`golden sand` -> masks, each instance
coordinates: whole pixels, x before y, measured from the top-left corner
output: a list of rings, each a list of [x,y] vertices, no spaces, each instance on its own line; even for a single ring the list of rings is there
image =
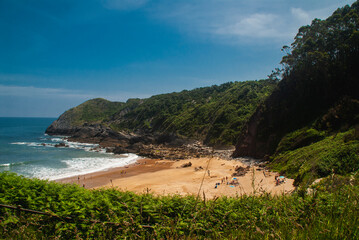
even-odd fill
[[[284,183],[276,186],[275,176],[278,174],[274,172],[269,172],[255,166],[251,167],[245,176],[235,177],[238,184],[230,184],[233,179],[232,174],[237,166],[247,167],[241,161],[233,160],[225,160],[217,158],[195,158],[184,160],[175,161],[146,159],[141,159],[135,164],[120,168],[116,168],[108,170],[65,179],[58,180],[59,182],[68,183],[75,183],[88,188],[114,187],[124,191],[132,191],[138,193],[148,192],[159,195],[177,194],[182,195],[196,195],[199,193],[200,197],[204,197],[211,199],[218,196],[235,196],[245,194],[259,194],[265,192],[273,194],[282,194],[288,193],[294,190],[293,183],[294,179],[286,179]],[[191,167],[183,168],[180,166],[189,162],[193,163]],[[196,171],[195,168],[203,168]]]

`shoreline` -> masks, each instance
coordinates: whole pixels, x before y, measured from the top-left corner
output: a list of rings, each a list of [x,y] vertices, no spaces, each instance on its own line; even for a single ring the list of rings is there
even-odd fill
[[[89,189],[110,188],[115,188],[124,191],[131,191],[137,193],[145,193],[149,192],[158,195],[196,195],[200,192],[200,197],[210,199],[220,196],[239,196],[245,194],[250,195],[263,193],[265,192],[276,195],[289,193],[295,189],[293,185],[294,179],[285,179],[286,181],[280,185],[276,185],[275,176],[279,176],[276,172],[271,172],[257,166],[253,166],[248,168],[246,164],[237,159],[227,160],[216,157],[205,157],[203,158],[193,158],[175,161],[171,160],[152,159],[144,158],[138,160],[134,163],[123,167],[113,168],[107,170],[81,175],[73,177],[54,180],[56,182],[77,184]],[[247,170],[244,176],[233,177],[232,175],[238,167],[246,168]],[[187,163],[191,162],[191,166],[187,167],[182,166]],[[199,190],[203,179],[203,184],[200,191]]]
[[[139,156],[136,162],[120,167],[115,167],[103,170],[96,171],[91,173],[79,174],[79,175],[52,180],[52,181],[62,183],[78,184],[79,185],[89,189],[101,187],[105,186],[111,182],[111,180],[119,179],[119,178],[132,176],[146,172],[146,169],[140,167],[147,164],[152,165],[158,160],[154,159],[142,158]],[[150,172],[157,171],[161,170],[161,168],[157,169],[151,169]]]

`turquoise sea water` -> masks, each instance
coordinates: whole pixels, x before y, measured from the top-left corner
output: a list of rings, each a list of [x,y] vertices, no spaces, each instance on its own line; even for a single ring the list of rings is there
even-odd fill
[[[0,172],[7,171],[15,172],[26,177],[33,177],[51,180],[93,172],[126,165],[135,162],[138,156],[134,154],[122,155],[120,156],[106,153],[104,149],[100,149],[97,144],[84,144],[72,142],[67,142],[64,136],[49,136],[45,134],[45,129],[56,119],[50,118],[0,118]],[[69,146],[65,148],[58,148],[54,146],[62,142]]]

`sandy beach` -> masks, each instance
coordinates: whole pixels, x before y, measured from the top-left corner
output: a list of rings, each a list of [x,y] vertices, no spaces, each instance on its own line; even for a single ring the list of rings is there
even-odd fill
[[[232,160],[225,160],[217,158],[195,158],[191,159],[177,161],[146,159],[139,160],[134,164],[127,166],[65,179],[57,180],[58,182],[69,183],[75,183],[86,188],[107,188],[114,187],[124,191],[132,191],[136,193],[150,192],[156,195],[169,195],[173,194],[186,195],[198,195],[210,199],[220,196],[235,196],[245,194],[259,194],[265,191],[274,194],[279,194],[288,193],[294,190],[293,184],[294,180],[286,178],[284,183],[276,185],[275,177],[278,173],[266,171],[255,166],[249,168],[248,172],[244,176],[236,177],[231,177],[237,166],[247,167],[248,166],[240,161]],[[183,164],[191,162],[193,166],[187,167],[181,167]]]

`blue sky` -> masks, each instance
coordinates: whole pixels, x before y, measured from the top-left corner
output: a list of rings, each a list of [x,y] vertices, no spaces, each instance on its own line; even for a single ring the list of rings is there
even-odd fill
[[[129,98],[145,98],[155,94],[172,92],[224,83],[230,81],[240,81],[262,79],[267,77],[278,64],[283,56],[280,50],[283,45],[289,45],[300,26],[309,24],[313,18],[326,18],[337,8],[354,2],[354,0],[249,0],[96,0],[0,0],[0,116],[33,117],[57,117],[66,110],[92,98],[101,97],[114,101],[125,101]]]

